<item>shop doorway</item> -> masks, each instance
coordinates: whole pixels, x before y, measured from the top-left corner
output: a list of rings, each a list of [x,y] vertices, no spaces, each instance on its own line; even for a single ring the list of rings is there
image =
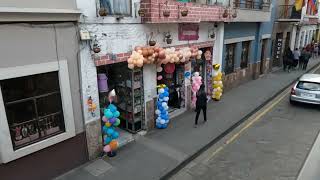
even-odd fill
[[[177,64],[169,63],[167,64],[162,66],[164,70],[162,72],[158,72],[157,75],[158,79],[157,84],[165,84],[169,89],[169,97],[168,106],[169,106],[168,113],[172,113],[178,110],[182,110],[184,111],[186,107],[185,102],[185,95],[184,68],[184,64]]]
[[[267,44],[268,40],[267,39],[263,39],[262,41],[261,52],[260,67],[260,75],[264,74],[265,66],[265,58],[266,58],[265,56]]]
[[[116,92],[117,97],[114,103],[117,107],[120,113],[120,117],[121,123],[119,127],[132,133],[135,133],[143,129],[145,125],[144,120],[144,111],[143,76],[143,69],[139,68],[132,70],[128,69],[126,61],[122,63],[117,63],[104,66],[97,67],[98,76],[99,92],[100,106],[101,110],[109,105],[108,95],[110,91],[114,89]],[[100,88],[103,86],[105,88]]]

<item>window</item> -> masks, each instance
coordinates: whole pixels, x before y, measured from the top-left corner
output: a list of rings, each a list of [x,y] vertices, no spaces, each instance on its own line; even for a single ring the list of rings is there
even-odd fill
[[[229,44],[227,45],[226,46],[225,63],[225,74],[229,74],[233,72],[234,72],[234,68],[235,54],[235,48],[236,44]]]
[[[246,68],[247,68],[248,64],[249,56],[250,45],[250,41],[244,41],[246,42],[242,42],[242,47],[241,60],[240,65],[241,69]]]
[[[320,91],[320,85],[319,83],[307,82],[301,81],[297,84],[297,88],[305,90],[314,91]]]
[[[0,81],[0,85],[3,97],[4,104],[12,142],[14,151],[28,145],[56,135],[65,131],[61,98],[59,85],[58,72],[49,72],[51,73],[46,73],[9,79]]]
[[[100,7],[106,9],[108,15],[127,15],[127,16],[131,15],[131,0],[100,0]]]
[[[75,136],[75,129],[69,77],[67,60],[61,60],[58,62],[53,62],[13,67],[5,68],[0,68],[0,140],[1,144],[0,149],[0,163],[6,163],[40,150]]]

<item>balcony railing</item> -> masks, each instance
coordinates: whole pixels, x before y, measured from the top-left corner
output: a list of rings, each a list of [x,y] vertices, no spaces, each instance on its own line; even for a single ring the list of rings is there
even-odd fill
[[[246,9],[252,9],[259,10],[263,9],[263,2],[259,1],[249,0],[243,1],[239,0],[235,0],[234,2],[234,6],[235,8]]]
[[[295,6],[293,5],[280,5],[279,8],[278,15],[277,19],[293,21],[299,21],[301,18],[301,9],[300,11],[296,11]]]

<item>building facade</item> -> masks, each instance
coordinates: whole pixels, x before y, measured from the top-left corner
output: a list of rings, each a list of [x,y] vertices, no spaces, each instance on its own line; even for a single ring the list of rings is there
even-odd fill
[[[223,66],[225,88],[229,89],[249,80],[256,79],[261,75],[269,72],[269,67],[271,56],[271,38],[273,21],[272,16],[273,12],[272,1],[264,1],[260,0],[254,1],[243,0],[239,1],[235,0],[230,6],[233,6],[237,15],[231,23],[225,23],[225,29],[222,68]]]
[[[145,131],[155,127],[156,114],[157,86],[165,83],[169,89],[171,99],[177,98],[177,101],[168,101],[170,118],[182,113],[191,107],[191,74],[199,72],[208,88],[212,86],[211,81],[212,65],[216,63],[221,64],[225,21],[232,20],[222,16],[226,6],[226,1],[215,1],[211,2],[203,1],[190,2],[171,0],[167,1],[163,0],[124,0],[118,5],[117,1],[103,0],[95,2],[91,1],[77,0],[78,8],[82,10],[83,14],[80,25],[81,33],[83,37],[80,46],[83,109],[90,157],[95,158],[102,150],[101,115],[103,109],[107,103],[106,98],[111,89],[115,89],[118,95],[117,105],[120,110],[121,128],[133,134],[141,131]],[[128,69],[128,60],[135,49],[148,47],[155,42],[158,48],[174,48],[178,50],[190,47],[202,51],[204,55],[197,61],[192,60],[188,63],[182,63],[171,66],[161,66],[154,64],[145,64],[140,68],[133,70]],[[92,113],[88,110],[88,106],[86,102],[89,97],[101,108]],[[120,132],[120,138],[124,136],[125,132]],[[187,9],[187,14],[181,13]],[[99,47],[96,52],[94,52],[95,47]],[[90,34],[87,39],[85,34]]]
[[[288,48],[292,50],[296,48],[300,48],[300,49],[313,42],[319,42],[319,29],[318,22],[319,24],[319,19],[317,11],[319,9],[317,4],[311,4],[311,1],[304,1],[304,3],[301,7],[295,6],[295,0],[281,0],[276,2],[277,3],[275,7],[276,11],[276,19],[272,36],[274,41],[273,52],[273,66],[278,66],[282,65],[282,58],[284,50]],[[295,8],[300,8],[298,10]]]
[[[54,177],[86,162],[88,159],[81,104],[78,58],[79,47],[78,42],[78,32],[77,23],[80,13],[77,9],[75,1],[71,0],[59,0],[55,1],[41,0],[20,1],[16,0],[1,0],[0,5],[0,38],[1,54],[0,69],[0,169],[1,179],[49,179]]]

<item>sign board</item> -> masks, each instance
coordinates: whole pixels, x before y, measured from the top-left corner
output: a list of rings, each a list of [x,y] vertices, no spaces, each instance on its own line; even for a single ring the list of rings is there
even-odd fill
[[[276,36],[275,53],[275,60],[279,62],[281,58],[282,50],[283,39],[283,35],[282,33],[278,33]]]
[[[179,34],[178,35],[179,41],[196,40],[200,39],[199,38],[199,24],[179,24],[179,32],[178,30]]]

